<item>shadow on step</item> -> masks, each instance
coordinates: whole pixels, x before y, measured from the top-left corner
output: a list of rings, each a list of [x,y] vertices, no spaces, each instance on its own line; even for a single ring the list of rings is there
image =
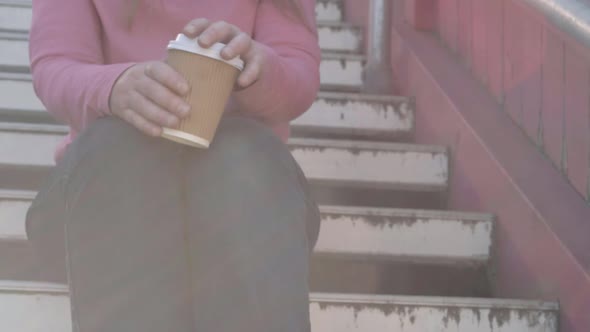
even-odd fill
[[[436,296],[472,297],[490,297],[490,289],[485,267],[477,266],[429,265],[405,262],[373,262],[365,260],[339,260],[315,257],[312,261],[310,287],[312,292],[325,292],[377,294],[413,295]]]
[[[312,184],[311,186],[313,195],[317,203],[321,205],[355,206],[372,207],[385,207],[415,209],[435,209],[439,210],[446,209],[447,201],[445,192],[435,191],[409,191],[369,188],[363,188],[341,187]]]

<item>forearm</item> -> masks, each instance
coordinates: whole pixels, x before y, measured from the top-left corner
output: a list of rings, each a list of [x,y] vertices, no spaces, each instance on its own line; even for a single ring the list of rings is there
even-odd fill
[[[257,82],[245,89],[234,93],[233,106],[240,112],[260,119],[269,123],[290,121],[306,111],[315,99],[319,86],[319,74],[318,65],[312,56],[302,51],[298,51],[287,54],[281,54],[266,45],[258,44],[261,48],[265,57],[264,66],[260,77]]]
[[[125,63],[108,65],[84,63],[64,58],[43,58],[33,64],[32,68],[35,91],[49,112],[62,121],[79,131],[86,127],[92,120],[110,113],[109,104],[109,96],[113,85],[117,78],[134,63]]]

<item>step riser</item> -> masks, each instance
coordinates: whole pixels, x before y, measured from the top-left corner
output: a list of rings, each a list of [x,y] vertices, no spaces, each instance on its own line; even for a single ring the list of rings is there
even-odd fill
[[[330,185],[422,191],[444,191],[448,183],[448,159],[446,150],[435,147],[426,147],[411,145],[367,143],[364,147],[358,143],[348,143],[344,144],[334,141],[291,139],[289,145],[292,153],[310,181]],[[53,154],[65,132],[65,128],[60,126],[48,126],[52,128],[59,128],[59,132],[46,133],[30,132],[0,131],[0,166],[15,167],[50,167],[54,165]]]
[[[331,57],[323,59],[320,66],[321,82],[323,86],[342,86],[343,89],[351,90],[360,89],[363,83],[362,76],[364,61],[362,57]],[[11,72],[25,73],[29,72],[29,63],[28,46],[27,41],[17,40],[0,40],[0,49],[3,50],[0,54],[0,70]]]
[[[320,24],[318,27],[318,33],[321,50],[330,51],[357,53],[362,51],[362,43],[363,37],[360,29],[347,26],[333,26]]]
[[[32,19],[32,11],[30,7],[0,5],[0,30],[17,31],[25,31],[29,30]],[[332,1],[318,1],[316,8],[316,17],[318,21],[341,22],[343,17],[340,3]]]
[[[318,21],[324,21],[339,22],[343,20],[343,16],[342,3],[334,1],[318,0],[316,7],[316,17]]]
[[[433,263],[429,264],[424,262],[416,263],[405,261],[381,261],[362,259],[336,259],[332,257],[313,256],[310,266],[310,291],[316,292],[365,294],[418,295],[454,296],[488,297],[491,295],[487,267],[480,264],[456,265]],[[26,278],[20,280],[31,280]]]
[[[337,331],[343,332],[392,331],[411,332],[450,331],[457,332],[557,332],[557,319],[555,311],[530,308],[507,308],[491,305],[482,305],[472,300],[462,304],[451,303],[446,305],[441,301],[428,301],[421,298],[401,297],[392,297],[375,304],[353,300],[346,300],[347,296],[342,296],[342,300],[338,302],[312,294],[310,301],[310,314],[312,331],[321,332]],[[54,331],[66,332],[71,330],[71,318],[68,298],[66,294],[52,294],[6,292],[0,295],[0,312],[4,312],[1,330],[25,332]]]

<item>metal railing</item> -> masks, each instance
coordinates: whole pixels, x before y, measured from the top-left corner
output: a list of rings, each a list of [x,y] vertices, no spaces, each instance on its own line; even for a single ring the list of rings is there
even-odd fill
[[[552,23],[573,37],[587,48],[590,48],[590,2],[582,0],[523,0],[539,11]]]
[[[390,94],[392,87],[392,80],[391,76],[392,72],[390,63],[391,59],[391,36],[390,38],[392,0],[371,0],[370,5],[368,29],[368,44],[367,63],[364,74],[364,92]]]

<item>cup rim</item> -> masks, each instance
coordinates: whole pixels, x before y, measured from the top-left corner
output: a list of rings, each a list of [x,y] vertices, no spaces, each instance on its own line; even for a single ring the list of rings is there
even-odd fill
[[[161,136],[167,139],[183,144],[192,146],[198,148],[202,148],[207,149],[210,145],[210,141],[205,139],[186,132],[170,128],[163,128],[162,134]]]
[[[240,71],[242,71],[244,67],[244,61],[238,56],[230,60],[226,60],[221,57],[221,51],[227,44],[220,43],[216,43],[209,48],[204,48],[199,45],[196,38],[192,39],[183,34],[178,34],[176,39],[169,42],[167,49],[170,50],[174,49],[205,56],[221,61],[230,65],[236,68]]]

